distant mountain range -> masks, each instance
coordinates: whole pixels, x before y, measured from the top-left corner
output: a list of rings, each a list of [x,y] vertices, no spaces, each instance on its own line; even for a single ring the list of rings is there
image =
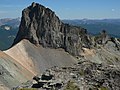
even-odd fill
[[[18,31],[18,29],[20,22],[20,18],[13,18],[15,19],[7,18],[3,18],[5,19],[0,19],[0,50],[5,50],[9,48],[12,44],[16,35]]]
[[[18,27],[15,26],[15,27],[8,25],[4,25],[0,26],[0,50],[5,50],[9,48],[12,44],[16,35],[18,31]]]
[[[107,32],[113,36],[118,37],[120,37],[120,19],[78,19],[70,20],[64,19],[66,20],[61,20],[65,23],[67,23],[71,25],[80,26],[87,29],[89,33],[96,34],[98,34],[101,30],[105,29]],[[20,17],[16,18],[13,19],[9,18],[0,19],[0,26],[4,25],[8,25],[15,28],[18,28],[20,24]]]
[[[0,19],[0,26],[4,25],[8,25],[14,27],[19,27],[20,22],[20,18],[19,17],[17,18],[13,18],[15,19],[10,18],[6,18]]]
[[[87,19],[82,19],[80,20],[61,20],[65,23],[67,23],[73,25],[81,26],[87,29],[88,31],[89,32],[93,34],[97,34],[104,29],[105,30],[110,34],[113,36],[118,37],[120,37],[120,19],[104,19],[98,20],[100,19],[96,20],[98,19],[93,20]]]

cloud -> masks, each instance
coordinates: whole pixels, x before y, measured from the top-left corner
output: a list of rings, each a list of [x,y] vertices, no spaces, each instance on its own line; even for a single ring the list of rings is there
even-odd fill
[[[116,9],[112,9],[110,10],[114,12],[115,10]]]

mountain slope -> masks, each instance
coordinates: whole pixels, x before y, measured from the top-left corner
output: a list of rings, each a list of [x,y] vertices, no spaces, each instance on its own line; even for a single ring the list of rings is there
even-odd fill
[[[31,78],[35,75],[30,72],[15,60],[8,55],[1,51],[0,52],[0,90],[3,90],[1,89],[5,90],[9,89],[17,85],[18,85],[23,82],[27,82],[26,81],[31,79]]]
[[[4,19],[0,19],[0,26],[4,25],[8,25],[14,27],[15,28],[19,26],[20,22],[20,18],[14,18],[16,19],[8,18],[2,18]]]
[[[30,41],[24,40],[21,41],[21,42],[17,44],[13,47],[10,49],[4,52],[16,60],[18,61],[16,62],[18,62],[30,71],[36,71],[37,73],[41,73],[47,69],[51,67],[58,66],[70,66],[76,63],[77,63],[76,59],[62,49],[57,49],[43,48],[42,46],[38,47],[37,47],[29,42]],[[35,68],[34,70],[32,69]]]
[[[83,55],[85,59],[92,62],[100,64],[109,65],[113,66],[117,69],[120,70],[120,51],[119,51],[115,48],[115,44],[111,42],[107,42],[109,43],[107,44],[103,47],[101,47],[98,49],[88,49],[84,48],[83,47],[84,51],[85,52],[81,53],[82,57]]]

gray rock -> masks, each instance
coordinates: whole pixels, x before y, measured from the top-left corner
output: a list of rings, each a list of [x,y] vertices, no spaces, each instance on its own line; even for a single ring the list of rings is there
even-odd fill
[[[38,46],[41,45],[45,47],[56,48],[63,48],[68,52],[73,55],[77,56],[81,50],[82,45],[83,46],[86,47],[90,47],[90,43],[89,36],[87,34],[87,30],[83,28],[74,26],[71,26],[60,21],[60,19],[56,16],[54,12],[48,8],[45,7],[37,3],[32,3],[32,5],[24,9],[22,12],[21,25],[20,23],[19,31],[16,38],[15,39],[13,45],[14,45],[19,42],[19,41],[23,39],[27,39],[32,43]]]
[[[108,42],[109,41],[113,42],[116,46],[117,49],[120,49],[120,43],[118,44],[119,41],[116,39],[110,37],[104,29],[100,34],[101,35],[95,36],[94,40],[93,38],[92,40],[93,36],[87,35],[87,30],[81,27],[69,25],[70,24],[64,24],[53,11],[48,8],[45,7],[37,3],[32,3],[32,5],[26,8],[22,11],[22,15],[21,22],[20,24],[18,33],[14,41],[13,45],[17,44],[17,43],[23,39],[28,39],[29,41],[37,46],[41,45],[44,47],[55,48],[62,48],[66,51],[73,55],[74,56],[81,56],[80,54],[82,51],[82,47],[91,49],[90,48],[97,45],[98,46],[100,45],[105,46]]]
[[[47,90],[52,90],[50,89],[57,90],[64,90],[64,88],[69,87],[73,87],[71,88],[75,87],[74,88],[78,86],[78,88],[81,88],[80,90],[100,90],[98,89],[103,90],[103,89],[106,90],[119,90],[120,88],[120,71],[118,70],[114,67],[106,65],[94,63],[89,61],[80,61],[79,63],[73,66],[69,67],[60,67],[58,68],[54,67],[50,69],[51,72],[54,77],[55,78],[52,78],[49,82],[41,79],[38,83],[32,85],[32,87],[37,88],[39,88]],[[71,82],[73,82],[70,84],[67,83]],[[73,76],[76,76],[74,79]],[[47,73],[47,71],[44,72]],[[73,84],[73,85],[71,84],[74,83]],[[69,86],[71,85],[73,86]],[[74,90],[73,88],[72,90]],[[80,89],[76,89],[78,90]],[[42,78],[42,75],[41,76]]]

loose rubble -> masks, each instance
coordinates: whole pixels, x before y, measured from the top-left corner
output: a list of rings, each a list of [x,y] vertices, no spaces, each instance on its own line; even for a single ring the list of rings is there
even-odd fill
[[[111,66],[107,66],[100,64],[93,63],[89,61],[80,61],[79,63],[70,67],[52,67],[52,68],[45,71],[42,75],[36,76],[33,77],[33,80],[31,84],[27,86],[22,85],[17,88],[36,88],[42,90],[70,90],[68,89],[67,89],[70,84],[68,84],[72,82],[73,85],[71,86],[75,85],[75,88],[77,88],[77,90],[119,90],[120,88],[120,70],[117,70],[115,67]],[[16,90],[15,88],[14,90]]]

